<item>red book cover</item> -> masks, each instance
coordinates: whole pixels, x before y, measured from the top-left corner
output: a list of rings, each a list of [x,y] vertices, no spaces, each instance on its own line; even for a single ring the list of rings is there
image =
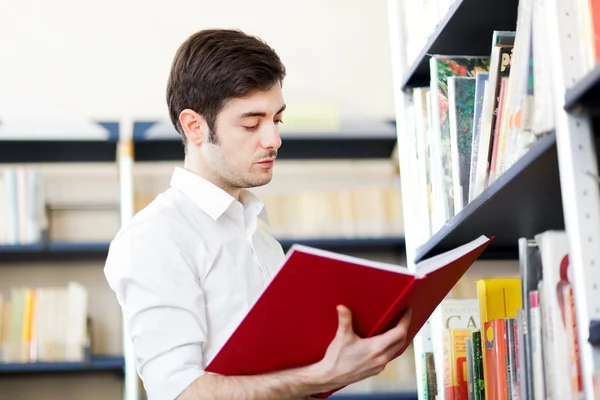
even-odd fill
[[[484,369],[484,373],[486,385],[486,399],[501,400],[508,400],[507,381],[507,365],[506,361],[507,353],[506,327],[504,319],[494,319],[484,323],[483,330],[485,337],[485,349],[486,355]]]
[[[336,307],[341,304],[351,309],[354,331],[361,337],[368,337],[382,333],[397,324],[405,310],[412,308],[411,322],[405,346],[398,354],[403,352],[437,306],[489,244],[492,239],[483,236],[451,251],[418,263],[416,274],[403,267],[375,262],[298,245],[294,245],[288,252],[283,266],[228,340],[206,368],[207,372],[228,376],[260,374],[305,366],[318,362],[324,357],[326,350],[336,333],[338,321]],[[318,397],[327,398],[341,387],[329,393],[322,393]]]

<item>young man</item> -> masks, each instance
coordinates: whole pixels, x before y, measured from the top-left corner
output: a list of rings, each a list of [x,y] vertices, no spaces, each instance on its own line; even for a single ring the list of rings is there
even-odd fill
[[[281,265],[284,255],[280,244],[264,230],[261,224],[267,221],[263,203],[246,189],[266,184],[271,180],[274,161],[281,143],[278,128],[286,105],[281,92],[285,69],[276,53],[259,39],[231,30],[207,30],[196,33],[182,44],[175,56],[167,88],[167,102],[172,122],[182,136],[185,147],[185,165],[174,170],[170,187],[143,210],[113,239],[105,268],[105,274],[121,305],[127,330],[134,349],[136,365],[150,400],[251,399],[262,400],[303,399],[315,394],[353,383],[379,373],[402,347],[410,318],[409,312],[396,327],[377,337],[362,340],[353,331],[350,311],[342,305],[338,306],[339,328],[322,360],[316,364],[263,375],[231,377],[205,373],[203,369],[232,333]]]

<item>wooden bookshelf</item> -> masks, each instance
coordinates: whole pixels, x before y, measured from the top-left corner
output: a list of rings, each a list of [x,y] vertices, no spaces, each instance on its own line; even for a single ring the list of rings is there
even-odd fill
[[[518,238],[523,237],[531,237],[537,233],[552,229],[564,229],[564,223],[556,146],[556,137],[554,132],[550,132],[535,142],[527,153],[476,198],[468,204],[425,243],[417,249],[415,263],[468,242],[481,235],[495,238],[486,251],[485,257],[495,259],[518,259]]]
[[[456,0],[444,18],[438,24],[435,31],[430,37],[427,43],[408,69],[402,80],[402,90],[414,87],[429,86],[430,78],[429,59],[432,54],[451,55],[489,56],[492,37],[495,30],[516,30],[518,0],[493,1],[471,0]]]

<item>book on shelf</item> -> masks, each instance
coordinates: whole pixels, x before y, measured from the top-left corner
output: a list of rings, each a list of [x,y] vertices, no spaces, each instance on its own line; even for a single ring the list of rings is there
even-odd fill
[[[337,330],[337,305],[344,305],[351,310],[354,330],[361,337],[371,337],[382,333],[396,325],[406,310],[412,309],[411,323],[407,333],[405,346],[396,356],[404,351],[435,309],[458,281],[489,244],[492,239],[482,236],[464,245],[418,264],[415,273],[404,267],[376,262],[297,245],[291,248],[280,270],[218,353],[206,367],[206,371],[226,375],[240,375],[257,374],[309,365],[322,359]],[[325,398],[342,388],[319,394],[319,398]],[[306,329],[309,325],[311,334],[306,336]]]
[[[71,362],[83,362],[89,355],[90,346],[88,312],[88,293],[85,287],[75,282],[71,282],[65,287],[11,287],[10,296],[6,298],[0,297],[0,362],[7,363],[25,363],[66,361]]]
[[[434,357],[445,357],[449,354],[459,354],[465,348],[467,393],[446,391],[445,398],[456,399],[476,398],[500,400],[556,398],[570,400],[580,400],[584,398],[581,363],[574,295],[569,258],[568,240],[565,231],[551,231],[536,234],[533,238],[519,238],[519,277],[481,279],[476,282],[479,325],[472,332],[470,340],[465,338],[464,344],[457,340],[448,348],[434,348]],[[432,337],[456,337],[455,327],[436,324],[435,313],[431,318]],[[445,364],[442,371],[436,363],[434,373],[448,376],[449,372]],[[467,302],[472,300],[449,300]]]
[[[47,218],[44,200],[44,183],[40,172],[37,168],[21,165],[11,167],[4,167],[0,172],[0,245],[26,245],[40,242],[47,225]]]

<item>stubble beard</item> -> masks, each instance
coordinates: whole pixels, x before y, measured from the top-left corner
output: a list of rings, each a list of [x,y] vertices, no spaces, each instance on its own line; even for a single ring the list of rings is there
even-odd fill
[[[250,170],[245,173],[235,172],[235,168],[225,157],[219,144],[210,143],[210,155],[209,165],[214,166],[213,173],[217,181],[216,184],[226,190],[247,189],[267,185],[272,179],[272,170],[268,173],[259,174]],[[273,151],[261,158],[267,158],[276,157],[276,151]],[[257,166],[254,165],[250,168]]]

